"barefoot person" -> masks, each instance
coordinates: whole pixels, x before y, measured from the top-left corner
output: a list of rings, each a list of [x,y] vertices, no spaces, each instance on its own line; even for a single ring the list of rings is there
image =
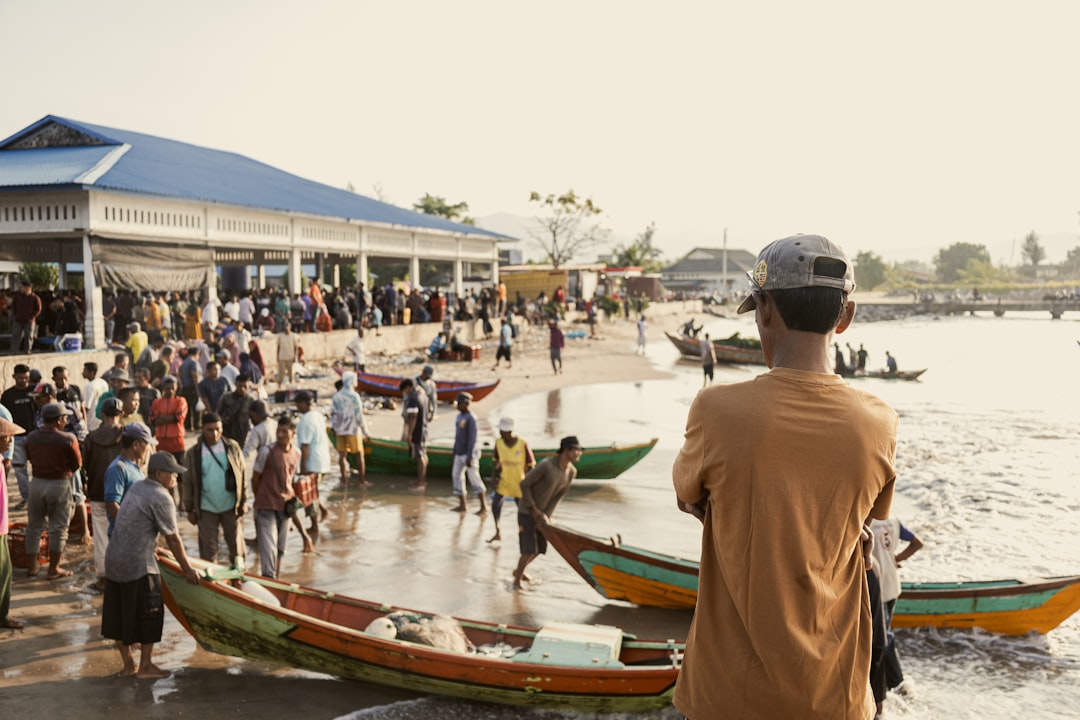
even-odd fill
[[[74,434],[64,431],[71,411],[64,404],[51,402],[40,409],[41,427],[28,434],[25,442],[26,456],[32,470],[28,508],[28,520],[25,537],[28,575],[32,577],[38,574],[38,555],[41,532],[48,524],[49,550],[49,566],[47,578],[53,580],[70,576],[72,572],[59,565],[66,545],[74,501],[72,481],[73,474],[83,465],[78,440]]]
[[[363,404],[359,394],[355,391],[357,376],[355,372],[347,371],[342,374],[342,387],[332,398],[330,419],[331,425],[336,437],[336,448],[338,452],[342,485],[347,487],[350,476],[349,457],[354,458],[360,487],[370,487],[371,483],[366,480],[363,440],[371,440],[364,421]]]
[[[179,531],[175,504],[172,498],[178,474],[186,471],[168,451],[154,453],[149,461],[147,478],[133,484],[120,507],[106,555],[106,577],[102,611],[101,633],[105,638],[115,640],[123,662],[119,675],[146,678],[166,678],[171,673],[152,664],[153,646],[161,640],[164,615],[161,581],[154,555],[157,537],[160,532],[191,584],[199,584],[198,575],[189,563]],[[136,669],[131,648],[136,642],[140,647],[140,662]]]
[[[491,504],[496,533],[487,542],[501,541],[500,519],[504,498],[511,497],[517,504],[521,496],[521,482],[524,477],[536,464],[535,458],[531,449],[525,441],[514,433],[514,419],[505,417],[500,419],[498,426],[500,436],[495,442],[493,464],[493,480],[496,485]]]
[[[6,462],[0,462],[0,628],[9,629],[22,629],[23,623],[9,616],[12,580],[12,566],[7,539],[8,529],[8,506]],[[14,436],[25,433],[23,428],[11,421],[0,418],[0,454],[6,453],[12,446]]]
[[[426,488],[426,478],[428,463],[426,448],[429,418],[427,393],[412,379],[404,378],[399,382],[399,388],[402,392],[404,408],[404,425],[403,436],[408,441],[410,457],[417,462],[417,481],[409,486],[410,491],[423,492]]]
[[[460,503],[451,510],[464,513],[467,509],[467,494],[470,489],[478,493],[480,508],[476,514],[483,515],[487,513],[485,490],[479,474],[479,462],[481,454],[481,448],[478,441],[477,424],[475,416],[470,411],[472,395],[466,392],[460,392],[455,399],[459,414],[455,421],[455,440],[453,448],[452,482],[454,495],[458,497]],[[465,487],[467,477],[468,487]]]
[[[576,436],[568,436],[561,439],[559,452],[542,460],[521,481],[521,496],[518,512],[519,540],[521,556],[513,575],[513,589],[521,589],[521,582],[531,580],[525,573],[525,569],[538,555],[546,552],[547,542],[538,529],[541,525],[550,523],[550,518],[576,476],[576,468],[573,463],[580,459],[583,450]]]

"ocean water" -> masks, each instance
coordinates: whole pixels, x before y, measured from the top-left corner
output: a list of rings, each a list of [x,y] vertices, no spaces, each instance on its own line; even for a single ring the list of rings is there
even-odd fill
[[[855,325],[838,339],[868,348],[871,367],[883,367],[885,349],[898,358],[901,369],[929,368],[920,381],[851,380],[889,402],[900,415],[895,513],[925,541],[925,548],[904,564],[902,578],[911,581],[1012,578],[1079,573],[1080,556],[1074,544],[1080,524],[1080,486],[1073,477],[1080,464],[1080,386],[1075,380],[1080,364],[1080,317],[1055,321],[1037,314],[995,317],[922,318]],[[518,558],[512,505],[504,511],[505,542],[489,543],[493,520],[447,511],[453,502],[443,481],[431,481],[426,497],[407,493],[408,478],[373,478],[377,486],[367,494],[334,490],[326,497],[333,513],[316,556],[301,556],[295,537],[283,562],[283,577],[331,591],[429,611],[528,625],[557,621],[614,624],[643,638],[685,638],[691,613],[637,607],[601,598],[552,551],[529,567],[537,582],[520,594],[510,590],[510,574]],[[519,433],[537,447],[553,446],[562,435],[575,434],[587,445],[659,439],[653,452],[623,476],[613,481],[577,481],[555,516],[557,523],[598,536],[621,535],[626,543],[696,559],[700,544],[700,523],[675,509],[669,470],[681,443],[687,409],[703,383],[699,365],[683,361],[655,327],[646,357],[672,378],[638,383],[597,383],[509,399],[494,396],[475,408],[488,430],[504,415],[515,417]],[[975,630],[897,630],[897,641],[912,694],[888,696],[886,716],[916,720],[970,718],[1077,718],[1080,710],[1080,615],[1045,636],[1002,637]],[[284,703],[296,693],[338,693],[335,717],[387,720],[422,718],[618,718],[501,707],[372,688],[215,656],[198,649],[170,618],[161,664],[192,668],[156,685],[163,693],[237,695],[254,686],[266,697],[250,706],[261,717],[291,717]],[[755,333],[751,319],[712,319],[705,327],[715,337]],[[746,380],[764,368],[717,367],[716,383]],[[634,716],[651,720],[678,718],[670,708]]]

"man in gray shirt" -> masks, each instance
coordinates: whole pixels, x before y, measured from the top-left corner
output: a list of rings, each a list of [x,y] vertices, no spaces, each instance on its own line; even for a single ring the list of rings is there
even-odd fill
[[[189,562],[178,528],[176,507],[171,494],[184,467],[177,463],[170,452],[154,453],[148,464],[148,478],[132,484],[120,507],[105,558],[105,589],[102,610],[102,636],[116,641],[123,663],[120,675],[148,678],[168,677],[170,673],[152,664],[153,647],[162,637],[164,609],[161,583],[155,558],[156,537],[160,532],[190,583],[199,584],[198,575]],[[137,669],[133,661],[131,645],[140,643],[140,661]]]

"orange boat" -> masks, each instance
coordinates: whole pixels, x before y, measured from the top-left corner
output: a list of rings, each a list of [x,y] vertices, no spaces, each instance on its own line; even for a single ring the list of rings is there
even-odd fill
[[[495,390],[500,382],[497,378],[494,382],[476,383],[457,381],[436,381],[437,397],[440,402],[454,403],[458,392],[467,392],[471,394],[475,402],[482,399]],[[357,392],[398,398],[401,397],[400,383],[405,377],[390,376],[367,373],[357,373]]]
[[[495,703],[615,713],[639,711],[669,705],[685,647],[683,643],[639,641],[615,627],[554,623],[538,629],[433,615],[320,591],[191,560],[201,579],[197,586],[186,581],[176,560],[164,550],[157,555],[167,606],[192,636],[210,651],[404,689]],[[416,625],[438,628],[453,650],[401,638],[397,622],[406,628]]]

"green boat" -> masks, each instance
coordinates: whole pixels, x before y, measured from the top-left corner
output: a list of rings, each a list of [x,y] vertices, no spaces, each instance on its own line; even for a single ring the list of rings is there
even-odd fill
[[[576,465],[578,479],[612,479],[623,473],[647,455],[657,443],[657,438],[653,438],[647,442],[630,445],[618,445],[586,447]],[[365,470],[369,473],[412,475],[416,473],[416,462],[410,458],[407,442],[373,438],[364,442]],[[429,461],[428,478],[450,477],[453,463],[452,447],[442,446],[427,446],[427,453]],[[490,477],[492,473],[493,449],[485,446],[482,453],[479,470],[482,477]],[[532,448],[537,461],[558,453],[557,448],[538,449]],[[333,445],[337,442],[332,431],[328,430]]]

